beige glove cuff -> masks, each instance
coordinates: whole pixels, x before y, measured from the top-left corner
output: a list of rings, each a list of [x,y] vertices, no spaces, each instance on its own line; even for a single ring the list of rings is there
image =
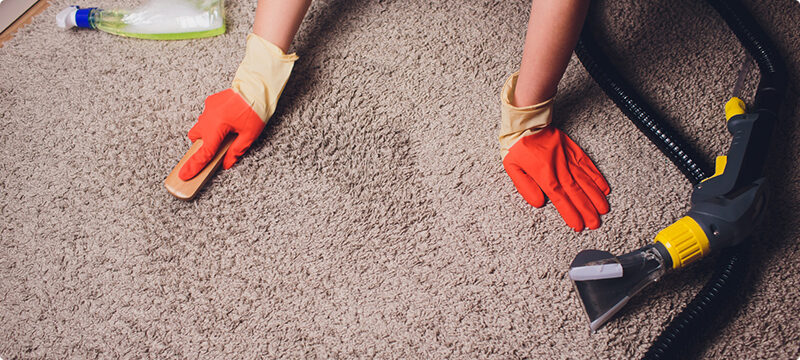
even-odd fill
[[[517,107],[513,105],[513,97],[519,73],[517,72],[509,77],[502,90],[501,95],[502,110],[499,137],[502,158],[504,158],[510,149],[517,141],[523,137],[534,134],[550,124],[552,120],[552,106],[553,98],[547,100],[538,104],[522,107]]]
[[[231,88],[242,97],[265,123],[274,112],[279,98],[291,73],[294,63],[299,58],[294,54],[286,54],[277,46],[255,34],[251,33],[247,37],[246,51],[245,56],[235,75]]]

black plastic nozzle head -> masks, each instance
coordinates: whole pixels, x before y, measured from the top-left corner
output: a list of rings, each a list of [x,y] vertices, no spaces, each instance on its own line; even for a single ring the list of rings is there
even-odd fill
[[[606,251],[594,250],[585,250],[580,252],[572,262],[570,270],[570,276],[590,322],[590,330],[596,331],[615,315],[632,297],[648,285],[658,280],[666,270],[664,258],[655,245],[647,245],[639,250],[617,257]],[[618,276],[608,276],[610,272],[616,272],[614,265],[621,270]],[[592,272],[597,274],[596,278],[591,276]]]

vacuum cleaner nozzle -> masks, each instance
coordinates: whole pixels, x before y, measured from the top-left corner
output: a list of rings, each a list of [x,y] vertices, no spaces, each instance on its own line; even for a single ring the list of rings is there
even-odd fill
[[[606,251],[594,250],[585,250],[580,252],[573,261],[570,268],[569,274],[590,321],[590,329],[594,332],[600,328],[628,302],[630,298],[650,284],[659,280],[668,268],[662,252],[657,248],[657,244],[651,244],[633,252],[617,257]]]

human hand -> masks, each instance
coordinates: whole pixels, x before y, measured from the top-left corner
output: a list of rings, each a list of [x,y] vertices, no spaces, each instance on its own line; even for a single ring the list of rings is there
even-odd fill
[[[238,134],[223,158],[223,167],[228,170],[257,138],[265,127],[265,123],[261,119],[240,96],[231,89],[228,89],[212,95],[205,100],[205,107],[196,124],[189,130],[188,135],[191,141],[203,140],[202,146],[182,167],[178,175],[181,180],[187,181],[197,175],[215,155],[226,136],[232,132]]]
[[[266,123],[275,111],[277,102],[288,80],[297,57],[293,54],[285,54],[282,49],[257,35],[251,33],[247,38],[245,57],[238,68],[230,89],[209,96],[205,102],[205,107],[197,122],[187,134],[193,142],[199,139],[203,140],[202,146],[185,164],[180,170],[178,175],[181,180],[186,181],[197,175],[214,156],[226,136],[232,132],[238,134],[223,158],[223,167],[228,170],[244,153],[261,133]]]
[[[545,205],[545,196],[550,199],[567,224],[577,232],[586,228],[595,229],[601,225],[600,215],[608,213],[609,207],[606,196],[610,193],[609,185],[597,168],[580,147],[565,134],[553,126],[547,126],[536,133],[520,138],[509,150],[503,161],[503,165],[518,191],[529,204],[537,208]]]

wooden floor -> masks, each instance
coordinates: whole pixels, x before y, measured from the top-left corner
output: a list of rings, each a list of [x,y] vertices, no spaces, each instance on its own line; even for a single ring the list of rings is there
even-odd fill
[[[14,36],[18,29],[27,24],[31,23],[33,17],[39,14],[45,10],[50,4],[48,0],[41,0],[36,3],[30,8],[19,18],[0,34],[0,49],[6,41],[10,40]]]

